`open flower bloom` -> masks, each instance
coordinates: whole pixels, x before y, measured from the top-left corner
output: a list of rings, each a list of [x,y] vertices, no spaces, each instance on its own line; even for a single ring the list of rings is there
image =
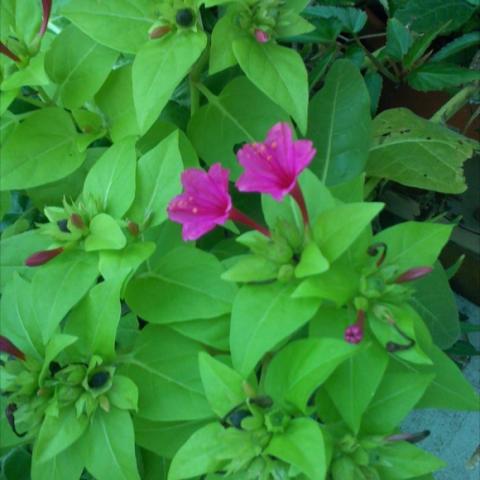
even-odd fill
[[[229,218],[232,207],[231,199],[228,189],[229,171],[218,164],[213,164],[207,173],[200,169],[191,168],[184,171],[181,178],[184,192],[173,199],[168,206],[168,215],[171,221],[183,224],[182,235],[184,240],[195,240],[216,227],[225,223]]]
[[[279,202],[288,194],[293,192],[297,185],[297,179],[299,175],[311,162],[316,152],[311,141],[307,140],[293,140],[293,133],[288,123],[278,123],[272,127],[263,143],[246,144],[238,151],[237,156],[239,163],[246,169],[235,184],[241,192],[256,192],[269,194]]]

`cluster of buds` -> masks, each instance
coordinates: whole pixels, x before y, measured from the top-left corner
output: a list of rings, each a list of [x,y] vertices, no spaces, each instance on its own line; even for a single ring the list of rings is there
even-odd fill
[[[171,0],[163,2],[159,7],[159,17],[149,30],[149,35],[150,39],[156,39],[161,38],[173,31],[180,29],[195,29],[197,24],[198,13],[194,2],[189,0]]]
[[[399,274],[396,266],[384,266],[388,248],[386,244],[382,242],[371,245],[367,251],[368,255],[375,258],[374,266],[367,269],[360,281],[360,297],[355,298],[355,307],[357,311],[357,321],[345,330],[345,340],[350,343],[359,343],[363,338],[367,311],[371,310],[372,304],[388,303],[397,304],[404,302],[411,297],[413,290],[409,287],[409,283],[424,277],[432,272],[432,268],[428,266],[421,266],[410,269]],[[401,345],[390,341],[386,347],[389,352],[394,352],[411,348],[415,341],[402,332],[392,317],[388,316],[388,322],[408,343]]]

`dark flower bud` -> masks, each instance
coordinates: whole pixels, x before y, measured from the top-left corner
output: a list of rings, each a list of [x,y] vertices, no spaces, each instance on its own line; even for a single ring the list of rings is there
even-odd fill
[[[26,259],[25,264],[30,267],[40,266],[48,262],[63,252],[65,250],[61,247],[55,249],[36,252]]]
[[[188,8],[184,8],[177,11],[176,16],[175,18],[178,25],[182,27],[190,27],[193,25],[194,19],[194,13],[192,9]]]
[[[386,441],[391,442],[406,441],[410,443],[417,443],[423,440],[429,436],[431,432],[429,430],[425,430],[420,432],[414,433],[401,433],[389,436],[385,438]]]
[[[110,376],[109,372],[105,371],[100,371],[95,373],[90,377],[90,378],[88,382],[89,387],[94,389],[98,389],[102,387],[106,384],[110,377]]]
[[[163,25],[153,29],[149,34],[150,39],[155,39],[163,37],[171,31],[171,27],[168,25]]]
[[[405,272],[395,279],[394,283],[398,284],[410,282],[421,278],[431,273],[434,270],[430,267],[417,267],[409,270]]]
[[[409,350],[411,348],[415,345],[415,341],[411,340],[409,343],[404,345],[393,342],[387,342],[386,346],[386,350],[390,353],[395,353],[397,352]]]
[[[15,421],[14,414],[17,409],[17,405],[13,403],[9,403],[11,404],[8,404],[5,410],[5,414],[8,422],[12,430],[18,437],[22,437],[26,435],[26,432],[20,434],[16,429],[15,425]]]
[[[70,220],[73,225],[77,228],[79,229],[83,229],[85,226],[85,224],[82,218],[79,214],[78,214],[75,213],[70,216]]]
[[[0,336],[0,352],[3,352],[15,357],[21,360],[25,360],[25,356],[23,352],[19,350],[16,346],[5,337],[4,336]]]
[[[237,411],[236,411],[231,414],[230,415],[228,419],[232,425],[233,426],[238,429],[241,429],[241,423],[243,419],[248,417],[252,415],[251,414],[248,410],[239,410]]]
[[[64,219],[57,221],[57,225],[60,231],[65,233],[69,233],[70,232],[68,228],[68,221],[67,219]]]
[[[52,361],[49,365],[49,370],[52,377],[62,369],[61,365],[57,362],[56,361]]]

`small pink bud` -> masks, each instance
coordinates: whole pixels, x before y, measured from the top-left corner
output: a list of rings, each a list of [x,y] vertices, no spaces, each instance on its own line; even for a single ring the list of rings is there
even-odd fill
[[[171,31],[171,27],[168,25],[164,25],[153,29],[149,34],[150,39],[155,39],[160,38],[167,34]]]
[[[433,269],[430,267],[417,267],[409,270],[405,272],[395,279],[394,283],[398,284],[410,282],[421,278],[431,273]]]
[[[5,337],[4,336],[0,336],[0,352],[3,352],[15,357],[16,357],[21,360],[25,360],[25,356],[23,352],[16,347],[12,342]]]
[[[357,319],[356,323],[346,328],[344,335],[345,341],[349,343],[356,344],[360,343],[362,340],[364,335],[364,331],[363,329],[365,321],[365,312],[362,310],[358,310],[357,315]]]
[[[258,42],[263,44],[268,42],[270,37],[269,37],[268,33],[263,30],[259,29],[256,29],[255,32],[255,37],[257,41]]]
[[[363,329],[359,326],[355,324],[350,326],[345,330],[345,334],[344,336],[345,340],[349,343],[356,344],[360,343],[363,338]]]
[[[26,259],[25,264],[26,266],[33,267],[42,265],[48,262],[63,252],[65,250],[61,247],[55,249],[36,252]]]

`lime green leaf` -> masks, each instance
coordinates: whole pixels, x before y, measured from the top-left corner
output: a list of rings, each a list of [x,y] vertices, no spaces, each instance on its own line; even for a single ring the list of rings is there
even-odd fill
[[[388,356],[385,350],[375,343],[370,343],[340,365],[327,381],[325,385],[331,399],[347,424],[354,433],[358,433],[363,415],[374,395],[384,375],[388,362]]]
[[[358,351],[358,347],[353,346],[342,340],[327,338],[310,338],[302,340],[298,340],[291,343],[277,353],[269,365],[265,379],[265,391],[277,401],[288,407],[294,406],[305,414],[309,397],[334,371],[344,361]]]
[[[42,324],[41,319],[37,317],[32,301],[31,284],[15,273],[12,279],[7,285],[2,294],[0,302],[0,316],[2,320],[0,323],[0,332],[22,351],[24,352],[27,357],[33,357],[40,361],[43,359],[44,346],[42,339]]]
[[[371,222],[382,209],[385,204],[379,203],[351,203],[341,205],[323,212],[318,218],[313,227],[313,231],[315,239],[320,249],[327,259],[332,262],[342,255],[365,229],[368,228]],[[349,219],[349,222],[339,222],[339,218]]]
[[[85,180],[83,191],[83,195],[86,197],[90,196],[95,200],[100,211],[107,213],[117,218],[121,218],[129,208],[135,197],[135,181],[136,159],[134,140],[130,138],[115,144],[104,153],[90,170]]]
[[[414,374],[396,369],[397,370],[387,371],[373,399],[364,414],[362,420],[362,430],[369,433],[376,434],[389,434],[396,428],[422,397],[428,386],[434,378],[434,375],[428,374]]]
[[[447,466],[445,462],[431,454],[420,449],[412,444],[405,442],[395,442],[380,448],[376,452],[374,464],[381,478],[386,478],[398,480],[415,478],[441,469]]]
[[[117,142],[122,139],[131,136],[139,135],[140,131],[137,121],[133,99],[132,74],[132,65],[127,65],[112,71],[95,97],[96,102],[106,117],[107,123],[113,142]]]
[[[169,459],[173,457],[178,450],[188,439],[192,434],[211,420],[184,421],[174,422],[154,422],[137,416],[134,418],[135,436],[136,443],[143,448],[156,453],[158,455]]]
[[[33,454],[39,462],[44,462],[52,459],[64,451],[83,435],[88,426],[88,419],[85,414],[77,418],[74,406],[72,406],[59,411],[58,416],[47,415],[43,421],[36,441]]]
[[[99,43],[116,50],[127,53],[136,53],[142,45],[148,41],[148,31],[155,19],[155,3],[150,0],[111,0],[99,4],[97,0],[76,0],[66,4],[61,11],[68,19],[89,36]]]
[[[128,213],[128,217],[140,224],[148,223],[148,227],[153,227],[163,222],[167,217],[167,206],[171,199],[181,191],[180,178],[183,167],[182,159],[179,148],[179,140],[178,131],[175,131],[140,158],[137,169],[136,192],[135,199]]]
[[[133,92],[137,117],[141,132],[145,133],[155,121],[169,100],[174,90],[186,75],[193,64],[198,58],[206,46],[206,35],[202,32],[182,31],[176,34],[170,34],[159,39],[150,41],[142,47],[135,58],[133,65]]]
[[[24,189],[48,183],[63,178],[78,168],[85,159],[85,154],[79,151],[76,143],[79,135],[69,114],[61,108],[50,107],[33,112],[10,134],[2,150],[2,161],[0,162],[1,190]]]
[[[272,455],[296,467],[302,472],[311,480],[324,479],[326,475],[329,460],[327,455],[325,441],[321,428],[317,422],[308,418],[299,418],[291,421],[286,429],[283,433],[274,435],[266,450],[268,454]]]
[[[249,374],[263,355],[273,348],[281,341],[303,326],[314,314],[318,307],[318,301],[314,299],[294,299],[289,296],[295,287],[287,284],[276,283],[265,286],[243,286],[235,298],[232,313],[230,339],[230,345],[233,364],[237,371],[245,375]]]
[[[130,362],[122,373],[130,377],[139,388],[139,416],[148,420],[161,421],[195,420],[212,417],[212,412],[205,398],[201,382],[198,365],[198,355],[203,349],[200,344],[184,337],[163,326],[149,325],[143,329],[137,340]]]
[[[233,41],[233,50],[238,62],[248,78],[264,93],[293,117],[302,133],[306,133],[307,124],[308,82],[306,69],[302,59],[296,51],[270,42],[263,44],[258,43],[253,37],[246,37]]]
[[[236,371],[213,357],[204,352],[200,352],[199,357],[199,362],[200,374],[207,399],[214,413],[221,418],[245,401],[245,394],[243,388],[243,378]]]
[[[39,268],[32,281],[32,296],[37,316],[41,319],[43,339],[46,343],[67,313],[87,292],[97,279],[98,274],[97,259],[93,256],[77,251],[72,252],[64,252],[48,264]]]
[[[107,413],[98,408],[89,428],[89,442],[90,446],[86,460],[86,468],[97,480],[109,480],[114,478],[120,480],[140,480],[137,467],[135,453],[134,433],[132,420],[128,412],[113,408]]]
[[[126,292],[126,300],[130,307],[140,316],[154,323],[171,323],[181,321],[215,317],[230,311],[236,288],[233,284],[220,279],[223,269],[219,261],[212,255],[197,249],[185,247],[181,247],[169,252],[157,263],[154,271],[140,275],[129,283]]]
[[[91,99],[106,79],[118,55],[115,51],[98,44],[73,25],[69,25],[53,41],[45,57],[45,68],[52,81],[58,85],[55,94],[55,98],[59,98],[63,105],[70,109],[82,106],[86,101]]]
[[[115,407],[124,410],[137,410],[138,406],[138,389],[135,383],[128,377],[121,375],[114,375],[112,386],[108,393],[108,398],[111,404]]]
[[[312,242],[305,247],[302,253],[300,261],[295,269],[295,275],[297,278],[301,278],[323,273],[328,269],[330,265],[328,261],[322,253],[316,243]]]
[[[107,280],[93,287],[77,306],[72,310],[68,317],[65,332],[79,337],[79,341],[75,344],[75,349],[81,353],[83,358],[88,358],[96,354],[107,360],[115,358],[115,341],[117,328],[120,317],[120,287],[119,283],[112,280]]]
[[[395,225],[384,230],[375,236],[373,242],[384,242],[387,246],[388,250],[385,262],[390,265],[396,265],[401,272],[415,267],[424,266],[432,266],[450,237],[453,227],[449,225],[415,222],[411,221]]]
[[[95,216],[91,221],[89,225],[90,234],[85,240],[85,250],[88,252],[102,250],[119,250],[125,247],[127,241],[125,236],[116,220],[109,215],[102,213]]]

